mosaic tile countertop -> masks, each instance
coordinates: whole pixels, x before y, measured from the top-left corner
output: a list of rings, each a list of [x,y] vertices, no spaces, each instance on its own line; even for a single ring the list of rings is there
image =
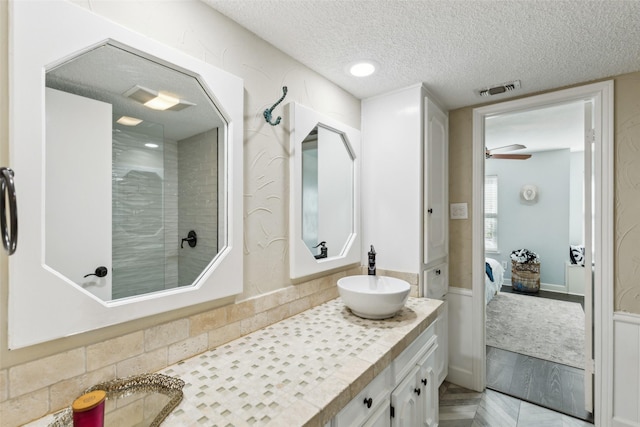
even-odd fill
[[[165,369],[160,372],[186,381],[184,401],[167,418],[163,424],[169,426],[283,426],[324,425],[398,355],[411,342],[435,320],[440,301],[411,298],[401,313],[393,318],[384,320],[367,320],[354,316],[338,298],[268,327]]]
[[[164,420],[162,426],[288,426],[323,426],[336,414],[436,319],[441,301],[411,297],[401,312],[389,320],[368,320],[355,317],[338,298],[164,369],[158,372],[185,380],[184,398],[177,408]]]

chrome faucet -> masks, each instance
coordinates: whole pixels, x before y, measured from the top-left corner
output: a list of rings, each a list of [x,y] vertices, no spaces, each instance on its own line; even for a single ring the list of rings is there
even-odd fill
[[[368,275],[376,275],[376,253],[373,245],[370,246],[370,250],[368,253]]]

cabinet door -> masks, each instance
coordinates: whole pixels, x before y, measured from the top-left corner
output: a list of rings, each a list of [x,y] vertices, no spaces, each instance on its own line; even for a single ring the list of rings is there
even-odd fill
[[[363,427],[388,427],[390,418],[390,407],[391,409],[390,401],[387,397],[382,404],[380,404],[370,417],[363,425]]]
[[[447,236],[448,230],[448,119],[446,114],[427,98],[425,98],[425,139],[424,156],[425,178],[424,189],[425,193],[424,222],[424,263],[428,264],[436,260],[446,257],[448,250]]]
[[[419,426],[422,418],[420,415],[423,410],[422,400],[422,389],[419,383],[419,367],[416,365],[394,390],[391,395],[391,406],[392,408],[391,427],[414,427]]]
[[[431,348],[419,363],[419,384],[422,390],[421,402],[422,406],[419,415],[420,422],[415,426],[434,427],[438,425],[439,416],[438,399],[438,376],[436,370],[436,361],[439,345]]]
[[[448,263],[439,263],[428,269],[424,273],[424,290],[423,295],[428,298],[433,299],[443,300],[448,292]]]

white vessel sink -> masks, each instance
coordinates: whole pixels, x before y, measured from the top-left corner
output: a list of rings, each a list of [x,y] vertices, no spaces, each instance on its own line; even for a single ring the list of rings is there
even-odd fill
[[[340,296],[347,307],[357,316],[369,319],[383,319],[392,317],[403,308],[408,298],[410,290],[410,286],[408,282],[400,279],[384,276],[362,275],[350,276],[339,279],[337,283]]]

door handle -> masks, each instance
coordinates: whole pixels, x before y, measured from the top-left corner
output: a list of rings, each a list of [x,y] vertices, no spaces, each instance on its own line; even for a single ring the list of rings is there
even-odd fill
[[[95,276],[100,277],[98,278],[104,277],[108,274],[108,270],[107,268],[103,266],[98,266],[100,267],[97,267],[94,273],[91,273],[84,276],[84,278],[91,276]]]
[[[2,235],[3,246],[7,250],[8,255],[12,255],[17,249],[18,228],[17,201],[14,180],[14,170],[2,167],[0,170],[0,231]],[[6,199],[8,199],[9,205],[10,224],[7,224],[6,207]]]

